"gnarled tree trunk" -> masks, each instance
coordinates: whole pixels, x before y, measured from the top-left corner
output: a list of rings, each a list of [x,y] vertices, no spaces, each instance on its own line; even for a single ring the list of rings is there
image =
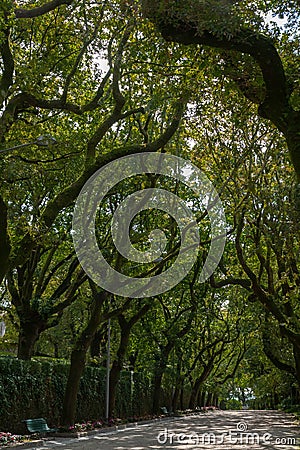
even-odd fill
[[[149,310],[151,306],[150,304],[146,304],[134,315],[127,321],[122,313],[118,316],[118,320],[121,330],[121,337],[116,360],[113,361],[112,367],[110,373],[110,381],[109,386],[110,390],[109,397],[109,415],[112,417],[114,414],[116,399],[117,386],[120,376],[121,371],[123,368],[125,358],[129,342],[130,333],[133,327]]]
[[[102,313],[102,305],[108,294],[105,291],[100,293],[94,293],[94,299],[92,305],[90,318],[88,323],[81,334],[78,338],[74,346],[71,357],[71,363],[66,388],[64,397],[62,417],[61,420],[61,424],[65,426],[70,426],[74,425],[76,413],[77,397],[81,377],[85,368],[86,359],[86,355],[94,336],[101,321]]]
[[[169,356],[171,351],[176,343],[169,341],[166,345],[162,347],[161,353],[156,363],[154,371],[154,375],[153,390],[154,388],[153,397],[153,405],[152,410],[153,414],[158,414],[160,411],[160,406],[166,406],[164,405],[160,405],[161,393],[162,378],[167,366]]]
[[[34,355],[35,345],[39,338],[41,332],[43,328],[43,324],[37,322],[31,321],[22,321],[20,324],[17,357],[23,360],[30,360]]]

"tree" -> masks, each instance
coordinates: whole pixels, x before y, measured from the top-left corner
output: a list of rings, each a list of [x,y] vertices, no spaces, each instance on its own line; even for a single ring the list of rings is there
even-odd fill
[[[64,56],[59,51],[60,40],[54,41],[53,50],[46,58],[48,49],[42,50],[45,57],[39,80],[36,72],[39,68],[35,67],[32,74],[30,93],[26,89],[26,85],[22,79],[24,69],[16,64],[10,49],[10,21],[5,26],[6,33],[2,55],[3,65],[6,69],[3,73],[2,82],[7,88],[3,99],[7,104],[2,115],[2,140],[20,132],[21,119],[22,115],[33,117],[38,113],[42,122],[49,121],[49,129],[53,128],[60,132],[54,111],[63,117],[64,124],[72,118],[71,127],[75,122],[77,127],[85,123],[85,133],[83,128],[76,134],[79,150],[76,163],[72,161],[69,168],[68,176],[51,191],[51,199],[47,198],[38,219],[38,229],[34,235],[23,228],[23,236],[16,243],[12,241],[7,225],[8,218],[6,212],[7,206],[1,202],[3,214],[1,234],[3,252],[2,265],[2,280],[8,267],[12,269],[26,261],[36,245],[38,238],[46,233],[54,224],[59,214],[74,202],[82,186],[97,169],[118,157],[143,151],[157,151],[165,145],[177,130],[184,109],[185,99],[180,99],[171,123],[165,114],[168,125],[160,134],[157,128],[153,130],[151,139],[144,145],[145,133],[137,129],[136,121],[134,131],[130,120],[143,111],[142,105],[124,112],[125,103],[132,103],[133,99],[126,90],[131,74],[123,77],[125,52],[129,57],[128,42],[133,30],[129,19],[126,30],[121,37],[118,32],[119,43],[112,48],[111,36],[102,36],[97,25],[94,8],[75,8],[73,10],[73,19],[78,21],[77,29],[64,24],[65,39],[70,39],[75,48],[67,48]],[[76,83],[83,83],[82,77],[90,79],[93,60],[87,57],[89,46],[98,44],[98,52],[103,51],[102,38],[106,46],[105,50],[110,52],[108,59],[110,66],[107,72],[100,80],[93,73],[92,80],[80,104],[71,101],[77,97]],[[57,26],[51,22],[51,17],[46,14],[38,18],[39,22],[33,25],[35,36],[29,36],[19,23],[14,31],[21,46],[28,45],[36,35],[38,40],[43,38],[38,33],[36,27],[44,28],[44,38],[50,46],[52,34],[58,31]],[[128,129],[119,128],[120,137],[114,140],[110,133],[112,125],[123,122],[127,123]],[[74,33],[79,27],[87,37],[82,42],[74,41]],[[70,58],[70,54],[74,55],[67,67],[58,66],[61,58]],[[108,152],[106,139],[109,135],[117,145]],[[58,89],[63,91],[59,99],[51,98],[52,92]],[[124,145],[123,138],[137,142],[142,136],[142,143]],[[125,78],[124,96],[121,91],[121,78]],[[63,21],[65,17],[63,12],[59,11],[58,19]],[[111,10],[107,7],[108,22],[111,19]],[[41,50],[41,42],[37,41],[34,45]],[[91,23],[85,24],[85,13],[89,15],[86,19]],[[55,83],[49,83],[49,79],[55,78]],[[103,34],[107,31],[102,23]],[[36,50],[36,60],[40,56]],[[144,93],[144,97],[149,98],[149,94]],[[34,158],[33,164],[40,162]],[[9,112],[13,106],[13,115]],[[142,101],[141,91],[138,95]],[[74,177],[75,171],[80,174]],[[33,44],[30,52],[34,52]],[[172,111],[168,108],[167,115]],[[21,160],[27,157],[21,155]],[[7,190],[4,196],[9,196]],[[102,104],[103,99],[108,103]],[[9,69],[10,78],[7,79]],[[88,26],[88,31],[83,27]],[[124,15],[118,19],[124,19]]]
[[[223,290],[228,285],[237,285],[243,288],[247,309],[260,318],[261,322],[260,327],[262,339],[265,320],[270,323],[268,329],[273,331],[271,336],[285,336],[284,340],[275,339],[279,347],[286,348],[285,340],[289,342],[289,351],[275,352],[275,345],[269,345],[268,355],[278,367],[296,375],[296,368],[298,364],[297,347],[299,331],[298,296],[298,262],[297,251],[299,243],[299,226],[293,198],[293,187],[294,173],[286,154],[281,151],[285,144],[282,135],[275,129],[270,128],[266,122],[253,115],[253,106],[236,93],[229,99],[223,98],[226,87],[226,81],[223,76],[220,80],[212,101],[208,103],[206,85],[203,90],[205,94],[202,103],[200,95],[196,104],[193,108],[194,114],[190,122],[190,129],[185,130],[186,139],[194,139],[192,159],[212,176],[222,195],[222,200],[227,212],[228,230],[228,241],[221,263],[211,278],[212,288]],[[204,149],[208,145],[212,157],[207,158]],[[250,310],[253,302],[257,307],[256,311]],[[263,311],[268,311],[269,316],[265,315]],[[205,122],[205,128],[200,126]]]
[[[102,312],[103,305],[108,293],[104,292],[97,292],[95,288],[92,289],[94,296],[91,306],[90,317],[86,325],[77,338],[72,350],[71,357],[71,362],[64,397],[62,416],[61,421],[63,425],[71,426],[74,425],[76,412],[77,398],[80,380],[85,367],[86,355],[95,333],[101,322],[103,315],[103,310]]]
[[[287,147],[300,182],[299,133],[299,93],[294,85],[299,64],[295,55],[298,36],[293,23],[299,15],[298,4],[289,2],[290,32],[263,22],[259,16],[271,10],[279,14],[285,4],[275,0],[255,12],[250,2],[212,1],[143,1],[143,11],[158,27],[163,37],[155,35],[151,22],[141,20],[139,1],[113,1],[106,2],[54,0],[32,8],[22,1],[22,9],[9,0],[1,4],[0,43],[0,143],[0,169],[3,173],[0,184],[0,277],[4,302],[13,304],[20,323],[19,358],[30,359],[41,333],[53,331],[68,307],[75,302],[83,319],[82,327],[74,327],[75,342],[72,350],[71,367],[65,399],[63,423],[73,424],[77,392],[89,347],[104,321],[113,315],[120,325],[120,341],[111,372],[111,412],[113,408],[114,391],[122,365],[131,357],[137,368],[144,364],[152,373],[155,386],[153,410],[159,411],[160,388],[170,382],[174,385],[173,408],[177,408],[179,392],[188,378],[192,386],[191,406],[196,404],[202,390],[228,382],[236,374],[244,349],[243,343],[244,324],[236,330],[231,322],[240,317],[233,304],[226,308],[232,292],[230,285],[237,285],[238,309],[246,304],[248,311],[260,320],[261,344],[272,362],[299,379],[299,294],[298,227],[295,210],[285,203],[292,198],[293,174],[282,150]],[[73,252],[71,236],[72,207],[83,185],[99,168],[121,156],[152,151],[169,152],[188,157],[211,176],[222,194],[228,215],[228,245],[218,271],[211,279],[212,303],[221,298],[220,306],[200,324],[194,317],[207,299],[206,293],[194,286],[197,268],[172,292],[160,296],[148,312],[148,301],[138,310],[130,299],[116,298],[114,310],[104,308],[108,294],[89,286]],[[148,275],[165,270],[176,257],[181,242],[173,222],[161,214],[144,212],[135,219],[130,235],[137,248],[146,249],[149,231],[159,224],[170,240],[162,261],[150,267]],[[110,263],[138,277],[142,272],[134,264],[116,253],[108,231],[109,211],[113,214],[119,202],[138,185],[128,180],[107,196],[97,218],[98,244]],[[204,218],[199,206],[180,185],[173,190],[191,204],[200,222]],[[209,227],[201,222],[201,260],[210,242]],[[170,186],[170,182],[154,176],[142,181],[142,186]],[[273,351],[279,344],[284,351]],[[130,303],[132,310],[123,309]],[[177,364],[171,359],[178,356]]]
[[[51,269],[47,277],[47,265],[51,263],[51,256],[55,253],[50,251],[42,268],[38,280],[35,279],[34,273],[37,268],[38,257],[22,266],[17,268],[16,274],[11,271],[7,277],[7,285],[13,307],[14,306],[19,319],[19,331],[18,358],[26,360],[31,358],[34,354],[35,346],[42,332],[55,326],[59,321],[64,309],[74,302],[78,294],[77,291],[81,285],[85,282],[86,276],[82,270],[78,270],[78,262],[77,258],[74,259],[58,284],[57,285],[58,269],[69,259],[68,257],[62,260]],[[50,283],[50,289],[47,289]]]
[[[230,259],[224,258],[224,266],[219,269],[219,282],[214,274],[211,279],[212,284],[216,289],[232,284],[241,285],[248,293],[248,305],[254,302],[261,305],[257,312],[262,316],[261,332],[266,354],[277,367],[294,375],[299,385],[299,312],[298,308],[299,296],[299,262],[298,258],[299,230],[294,208],[288,200],[292,198],[291,177],[287,164],[283,157],[278,155],[279,137],[275,136],[271,142],[262,137],[261,145],[256,148],[256,161],[252,159],[251,163],[241,171],[237,179],[239,192],[246,194],[241,198],[237,199],[239,204],[234,213],[235,227],[235,246],[236,258],[240,269],[234,270],[228,266]],[[281,347],[289,346],[289,351],[279,351],[271,342],[277,336],[282,336]],[[277,164],[280,157],[281,165]],[[241,274],[247,275],[244,279]]]
[[[120,373],[124,366],[125,357],[126,357],[129,344],[130,335],[135,324],[140,321],[143,316],[145,316],[150,309],[152,305],[152,301],[150,298],[150,302],[144,304],[140,304],[132,314],[128,316],[128,312],[119,314],[117,318],[120,329],[120,339],[118,347],[116,354],[116,357],[113,361],[112,366],[110,371],[109,390],[109,417],[114,417],[117,389],[117,385],[120,378]]]
[[[63,309],[76,298],[78,288],[85,278],[79,275],[78,263],[75,257],[69,267],[68,242],[71,248],[71,234],[72,206],[83,185],[96,170],[118,157],[139,152],[158,151],[168,143],[179,127],[186,99],[182,97],[170,107],[166,92],[161,88],[160,75],[153,74],[151,87],[144,83],[144,74],[137,75],[134,71],[136,54],[141,38],[134,34],[134,19],[125,11],[116,17],[113,4],[106,4],[99,8],[91,2],[80,5],[57,1],[29,10],[13,10],[13,1],[2,5],[2,95],[3,106],[0,118],[1,164],[4,175],[1,181],[0,281],[6,277],[12,302],[20,319],[20,338],[19,357],[28,359],[32,356],[35,344],[41,333],[57,322]],[[98,72],[95,61],[100,55],[107,59],[107,67]],[[162,109],[164,119],[157,120]],[[99,13],[103,20],[99,25]],[[78,86],[85,88],[79,93]],[[74,290],[70,296],[71,284]],[[53,134],[57,142],[53,143]],[[58,273],[61,279],[57,282]]]
[[[299,3],[290,2],[287,11],[283,9],[284,2],[278,1],[272,2],[254,13],[249,2],[219,2],[215,1],[197,2],[190,1],[182,2],[159,0],[153,1],[143,0],[142,5],[145,16],[151,19],[166,40],[187,45],[202,45],[222,50],[219,54],[216,64],[226,67],[228,75],[233,79],[245,97],[253,104],[258,104],[258,115],[272,122],[275,126],[285,137],[298,182],[300,181],[300,142],[299,138],[300,116],[297,106],[299,102],[293,93],[297,82],[295,73],[284,67],[291,58],[296,58],[294,46],[298,39],[297,32],[292,28],[287,41],[287,34],[277,30],[277,36],[261,18],[262,14],[279,11],[295,23],[299,15]],[[253,70],[253,61],[256,67]]]

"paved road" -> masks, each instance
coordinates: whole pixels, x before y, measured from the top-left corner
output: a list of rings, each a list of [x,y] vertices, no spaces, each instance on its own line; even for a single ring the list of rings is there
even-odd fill
[[[31,447],[31,450],[59,449],[64,450],[80,449],[86,450],[175,450],[210,449],[214,450],[249,449],[258,450],[262,449],[283,450],[291,450],[300,449],[300,428],[295,421],[293,416],[276,411],[217,411],[194,416],[190,416],[149,425],[144,425],[119,431],[94,435],[87,438],[47,440],[43,446]]]

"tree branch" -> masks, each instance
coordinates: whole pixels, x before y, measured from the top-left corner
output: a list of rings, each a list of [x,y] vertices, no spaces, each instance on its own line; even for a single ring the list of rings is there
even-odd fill
[[[290,373],[294,376],[296,377],[296,371],[294,367],[280,360],[275,354],[272,349],[272,345],[270,341],[270,338],[265,329],[263,332],[263,348],[264,352],[266,355],[275,366],[281,370]]]
[[[0,51],[3,62],[4,69],[2,75],[0,83],[0,104],[2,105],[3,101],[6,99],[8,91],[13,82],[14,66],[14,61],[9,42],[9,38],[10,32],[8,28],[3,31],[4,37],[2,44],[1,42]]]
[[[86,159],[87,164],[95,158],[95,151],[96,147],[107,131],[118,121],[122,118],[122,110],[126,102],[124,97],[121,92],[119,84],[121,76],[121,65],[123,53],[126,44],[129,38],[131,30],[129,26],[124,33],[119,46],[115,57],[115,61],[112,73],[113,73],[112,88],[113,96],[115,103],[114,108],[112,112],[102,123],[95,132],[89,141],[87,146]]]
[[[68,91],[71,82],[83,58],[83,57],[87,50],[89,46],[97,36],[99,27],[97,25],[92,35],[89,39],[86,39],[81,49],[71,70],[67,76],[66,79],[63,91],[61,98],[62,103],[65,104],[67,99]]]
[[[50,228],[60,211],[72,204],[79,194],[83,186],[90,177],[99,169],[115,159],[125,156],[143,152],[156,152],[165,146],[170,140],[178,129],[182,116],[185,110],[185,99],[180,99],[176,104],[173,119],[170,124],[162,134],[154,141],[145,146],[144,144],[140,145],[133,145],[125,147],[119,147],[104,155],[100,155],[92,166],[86,168],[77,180],[56,196],[53,200],[49,201],[42,214],[40,222],[41,225],[40,232],[45,233]],[[18,249],[16,249],[14,257],[10,261],[10,267],[15,267],[23,264],[27,256],[34,247],[35,243],[30,233],[26,233],[20,243]]]
[[[30,9],[19,8],[15,9],[15,17],[18,18],[33,18],[44,15],[45,14],[56,9],[57,8],[62,5],[68,5],[72,4],[73,0],[53,0],[41,6]]]
[[[288,126],[286,114],[292,112],[289,102],[289,92],[281,59],[275,47],[270,39],[262,34],[256,32],[249,29],[241,28],[236,31],[234,36],[218,36],[210,31],[206,30],[199,32],[199,24],[170,14],[170,11],[162,7],[159,12],[150,14],[150,18],[158,28],[164,38],[168,41],[180,43],[186,45],[199,44],[220,49],[237,51],[252,56],[259,66],[263,77],[266,89],[265,96],[259,107],[259,115],[270,120],[282,131],[286,134]]]
[[[254,273],[250,267],[246,262],[241,244],[241,236],[243,228],[244,222],[243,216],[239,218],[239,222],[237,226],[236,236],[236,240],[235,242],[238,259],[244,271],[251,281],[254,294],[255,294],[265,308],[266,310],[270,311],[277,320],[282,324],[286,323],[286,318],[282,313],[280,309],[273,300],[271,296],[267,294],[260,284],[255,273]]]
[[[90,111],[91,111],[97,108],[99,100],[103,97],[104,93],[104,89],[111,75],[111,70],[110,68],[103,78],[95,95],[93,99],[81,108],[83,112]]]
[[[53,302],[63,295],[67,290],[70,287],[71,283],[72,276],[74,272],[79,264],[77,257],[75,257],[71,263],[68,270],[66,277],[63,280],[55,290],[50,299]]]
[[[231,285],[238,285],[248,290],[249,291],[251,291],[251,284],[250,280],[242,278],[235,278],[230,276],[227,278],[223,280],[217,281],[215,280],[214,273],[210,278],[210,285],[214,288],[220,288]]]
[[[54,315],[57,314],[61,314],[64,310],[67,307],[75,301],[77,297],[76,292],[78,289],[88,278],[84,271],[81,268],[75,279],[69,287],[65,295],[65,300],[61,301],[55,305],[51,308],[51,312],[49,313],[49,317]]]
[[[157,151],[166,145],[176,132],[179,126],[181,118],[185,109],[185,102],[181,100],[177,102],[175,109],[175,113],[171,123],[157,140],[147,145],[133,145],[125,147],[120,147],[113,150],[109,153],[104,155],[100,155],[93,166],[84,171],[82,175],[72,184],[62,192],[53,200],[49,202],[42,215],[42,220],[48,228],[50,227],[59,212],[64,208],[70,205],[76,198],[85,182],[100,168],[120,157],[134,154],[142,152],[153,152]]]

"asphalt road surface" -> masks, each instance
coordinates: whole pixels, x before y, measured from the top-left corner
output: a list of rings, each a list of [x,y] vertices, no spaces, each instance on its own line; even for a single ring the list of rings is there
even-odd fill
[[[102,433],[87,437],[77,439],[49,438],[41,445],[29,447],[33,450],[60,449],[67,450],[77,449],[88,450],[177,450],[206,449],[219,450],[246,449],[257,450],[261,449],[284,450],[300,450],[300,426],[295,420],[294,416],[276,411],[255,411],[246,410],[242,411],[222,411],[210,412],[192,416],[188,416],[135,427],[129,427],[124,430]]]

